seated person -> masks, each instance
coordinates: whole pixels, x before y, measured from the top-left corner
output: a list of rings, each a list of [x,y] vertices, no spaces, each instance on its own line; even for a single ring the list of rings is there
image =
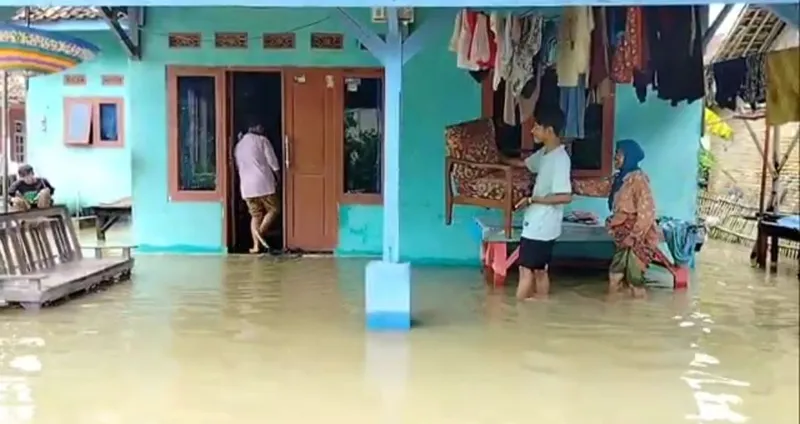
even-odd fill
[[[54,192],[54,188],[47,179],[35,176],[32,166],[27,165],[21,165],[18,169],[18,179],[9,186],[9,193],[12,211],[25,211],[34,208],[48,208],[52,206],[52,196]]]

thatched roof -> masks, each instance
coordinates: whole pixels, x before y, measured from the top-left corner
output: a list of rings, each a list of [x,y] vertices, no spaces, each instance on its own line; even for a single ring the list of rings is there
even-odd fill
[[[785,22],[768,10],[754,5],[748,5],[741,10],[732,29],[719,43],[719,47],[715,49],[710,64],[736,58],[769,51],[772,45],[785,26]]]

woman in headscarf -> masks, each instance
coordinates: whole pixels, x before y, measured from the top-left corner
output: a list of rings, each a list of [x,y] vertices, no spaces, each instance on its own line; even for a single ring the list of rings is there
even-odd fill
[[[660,238],[659,231],[655,218],[655,207],[648,177],[638,166],[644,158],[644,152],[637,142],[627,139],[617,142],[614,164],[618,171],[612,179],[600,183],[596,180],[574,180],[573,187],[575,194],[595,196],[608,196],[608,204],[611,214],[606,222],[606,226],[615,244],[616,248],[609,271],[609,293],[615,293],[624,287],[629,289],[635,297],[645,296],[644,275],[657,250]]]
[[[644,275],[658,248],[660,237],[656,219],[655,206],[648,176],[639,168],[639,164],[644,158],[644,152],[636,141],[627,139],[618,142],[614,162],[618,171],[612,180],[608,200],[611,215],[606,222],[606,226],[616,245],[616,251],[613,257],[609,272],[609,292],[618,292],[623,286],[627,286],[636,298],[645,295]]]

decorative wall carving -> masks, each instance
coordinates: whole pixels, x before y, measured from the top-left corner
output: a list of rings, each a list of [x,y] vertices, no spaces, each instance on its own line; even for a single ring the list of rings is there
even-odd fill
[[[215,35],[215,48],[236,49],[244,49],[248,48],[248,33],[244,32],[217,32]]]
[[[120,86],[124,85],[124,75],[102,75],[101,80],[103,86]]]
[[[311,49],[322,49],[339,50],[343,49],[343,35],[336,33],[311,33]]]
[[[262,45],[263,49],[295,49],[295,33],[263,33]]]
[[[200,33],[170,33],[168,36],[168,42],[169,48],[200,48],[201,44],[202,38]]]
[[[86,79],[85,75],[81,74],[66,74],[63,78],[64,85],[75,86],[82,86],[86,85]]]

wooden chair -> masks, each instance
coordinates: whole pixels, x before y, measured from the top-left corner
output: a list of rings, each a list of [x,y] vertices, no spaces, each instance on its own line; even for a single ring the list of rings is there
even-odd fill
[[[502,163],[499,150],[496,143],[494,123],[489,117],[448,126],[445,132],[447,154],[445,160],[445,178],[446,224],[451,225],[454,205],[459,204],[501,209],[503,213],[505,235],[511,238],[513,209],[515,204],[521,199],[530,195],[532,188],[532,174],[526,169],[518,169]]]
[[[133,264],[129,246],[107,246],[95,247],[95,258],[84,258],[76,231],[65,207],[46,208],[0,215],[0,303],[18,303],[26,308],[37,308],[44,304],[63,298],[77,292],[88,290],[100,284],[129,278]],[[103,257],[102,250],[120,248],[123,253],[117,257]]]

